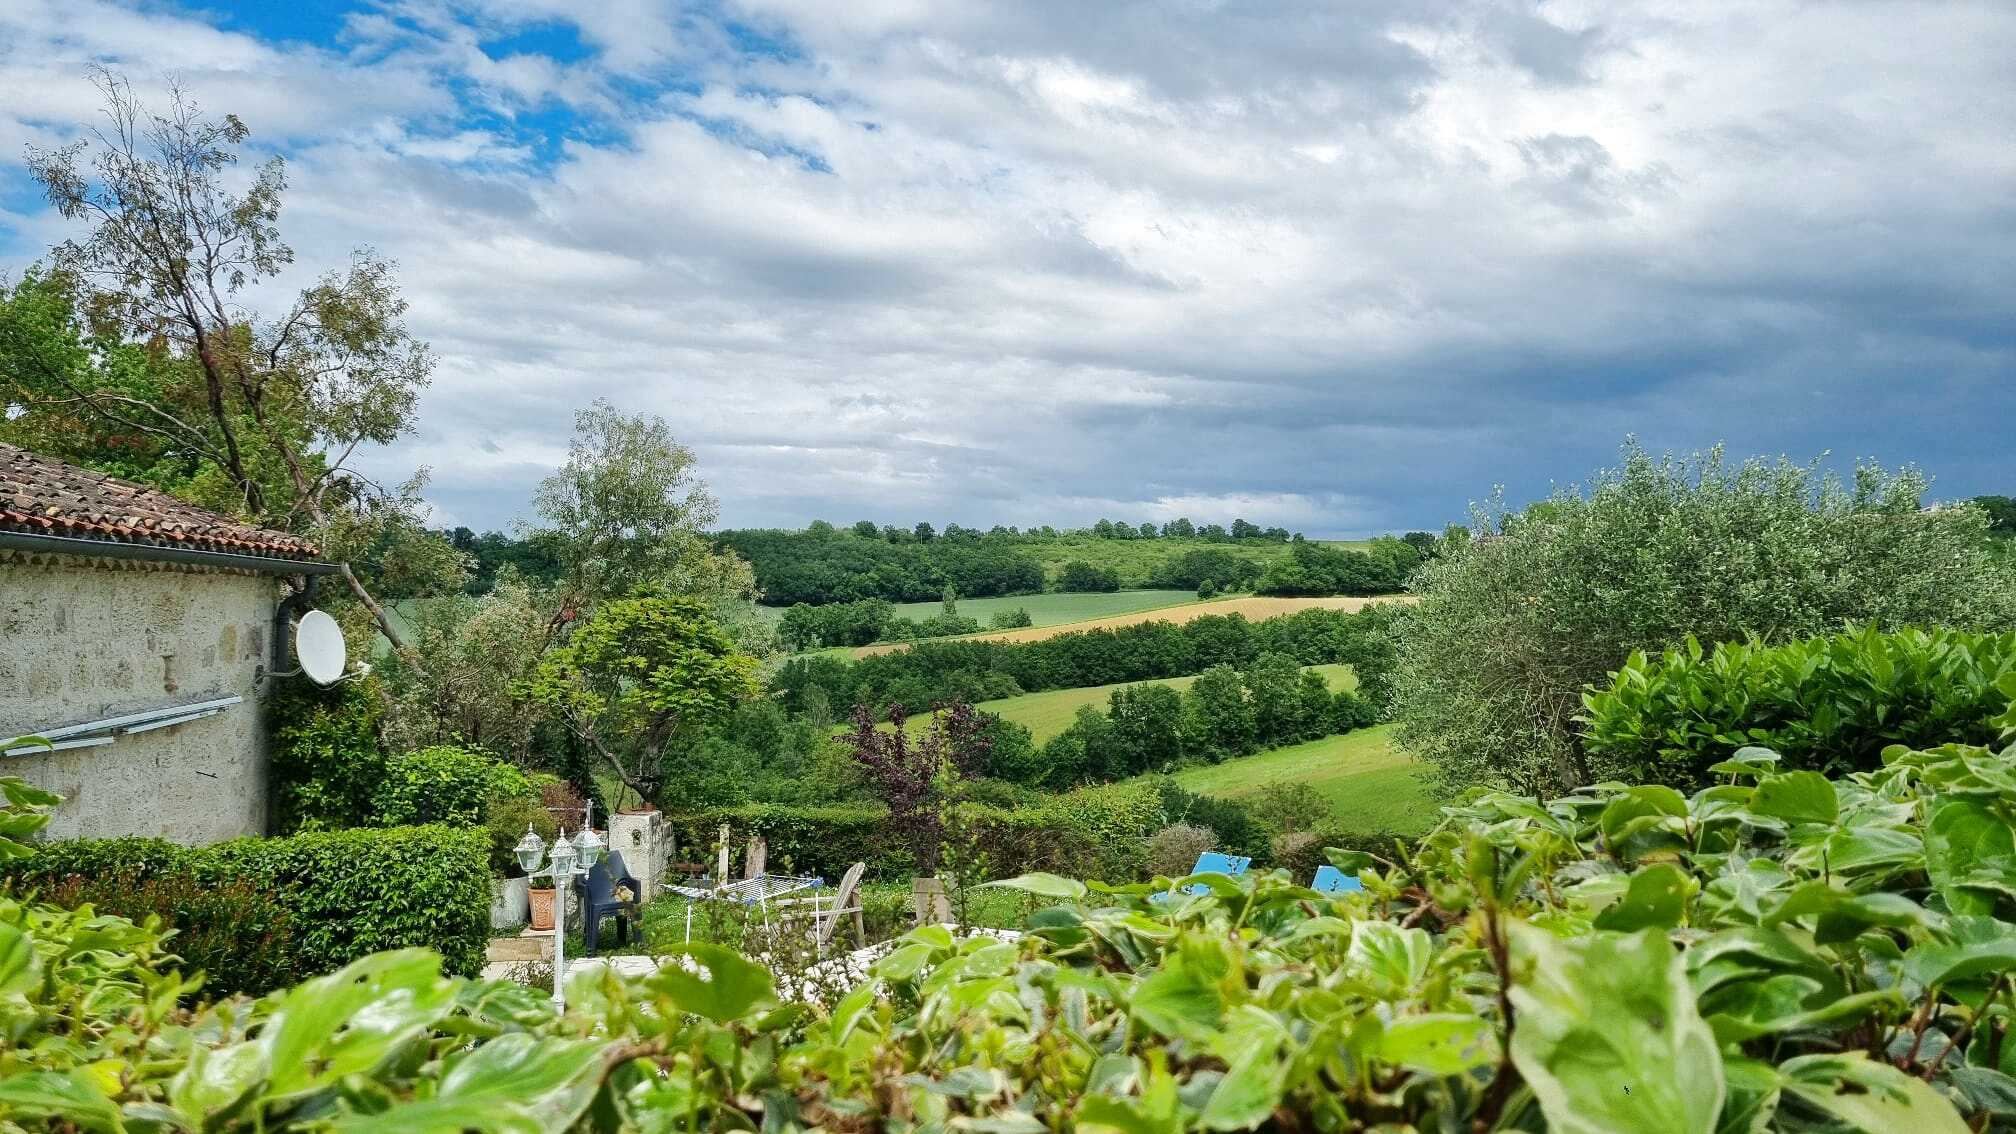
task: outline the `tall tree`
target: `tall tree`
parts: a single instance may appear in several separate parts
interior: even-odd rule
[[[101,70],[94,79],[105,100],[105,122],[85,139],[54,150],[29,148],[29,169],[59,213],[87,230],[51,250],[54,275],[75,298],[93,348],[145,347],[150,381],[106,381],[105,368],[64,365],[63,352],[16,355],[7,400],[22,413],[73,417],[90,430],[146,439],[213,468],[236,496],[237,512],[262,523],[311,532],[345,509],[368,512],[394,498],[347,464],[359,445],[390,443],[409,429],[418,393],[428,382],[433,359],[404,326],[405,307],[387,260],[360,249],[346,267],[328,271],[277,314],[263,316],[248,305],[249,289],[280,274],[295,258],[277,228],[286,174],[282,158],[270,157],[245,181],[233,172],[250,130],[234,115],[211,118],[177,88],[164,114],[147,111],[124,78]],[[354,574],[345,573],[353,592],[395,644],[400,632]]]
[[[693,450],[675,441],[665,421],[652,415],[624,415],[600,399],[576,415],[574,437],[567,462],[535,490],[534,503],[540,522],[530,526],[529,537],[544,544],[560,562],[560,579],[553,625],[557,628],[576,613],[646,585],[717,602],[753,598],[754,584],[748,565],[737,556],[718,551],[703,532],[718,519],[718,507],[706,484],[695,476]]]

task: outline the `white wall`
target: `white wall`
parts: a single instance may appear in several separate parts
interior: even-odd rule
[[[113,745],[34,756],[0,757],[0,774],[13,774],[65,797],[45,833],[53,838],[149,835],[196,845],[265,831],[267,805],[266,737],[253,682],[256,667],[267,660],[271,618],[281,592],[278,580],[265,576],[139,563],[0,553],[0,737],[180,703],[240,694],[246,700],[213,717],[117,739]]]

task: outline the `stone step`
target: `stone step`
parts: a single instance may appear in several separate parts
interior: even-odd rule
[[[519,936],[491,938],[488,944],[486,960],[495,963],[522,963],[550,961],[552,953],[552,936],[550,931],[535,931],[527,930]]]

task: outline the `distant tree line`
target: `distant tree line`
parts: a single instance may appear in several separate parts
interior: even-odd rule
[[[862,520],[851,525],[847,531],[861,539],[879,539],[891,543],[924,543],[989,538],[1033,542],[1086,537],[1125,540],[1165,538],[1211,542],[1254,542],[1287,543],[1295,536],[1281,526],[1263,528],[1244,519],[1236,519],[1228,526],[1214,523],[1199,525],[1184,517],[1158,524],[1150,522],[1135,523],[1102,518],[1085,528],[1060,528],[1049,525],[1027,527],[995,525],[985,530],[949,522],[941,532],[928,522],[920,522],[908,528]],[[813,521],[806,532],[830,534],[838,529],[824,521]]]
[[[850,602],[877,597],[892,602],[923,602],[941,598],[949,585],[961,598],[1040,593],[1045,588],[1042,564],[1004,540],[991,537],[917,538],[895,541],[839,532],[829,524],[816,524],[803,531],[750,529],[723,531],[715,537],[717,544],[748,559],[767,604]]]
[[[1031,692],[1194,675],[1221,664],[1244,670],[1265,654],[1280,654],[1302,665],[1345,663],[1355,668],[1361,694],[1376,705],[1385,702],[1393,659],[1389,624],[1405,612],[1387,603],[1356,612],[1313,609],[1254,623],[1235,615],[1201,617],[1182,624],[1160,621],[1061,635],[1033,642],[979,640],[921,641],[906,649],[848,661],[823,656],[788,660],[771,679],[771,692],[789,712],[798,713],[812,706],[899,705],[913,714],[953,700],[977,702]]]
[[[1409,575],[1427,558],[1418,542],[1391,537],[1374,540],[1366,551],[1338,548],[1300,540],[1293,542],[1289,556],[1268,567],[1255,586],[1258,593],[1277,596],[1372,595],[1393,594],[1402,590]],[[1427,551],[1432,555],[1432,536]]]

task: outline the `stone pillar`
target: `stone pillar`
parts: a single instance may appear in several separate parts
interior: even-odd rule
[[[662,813],[654,809],[646,812],[620,812],[608,818],[610,847],[622,856],[625,864],[635,876],[645,892],[639,896],[639,900],[648,900],[659,892],[672,851],[671,829],[664,821]]]

